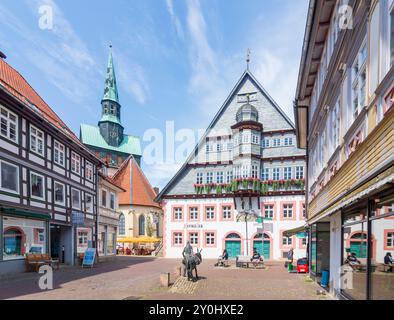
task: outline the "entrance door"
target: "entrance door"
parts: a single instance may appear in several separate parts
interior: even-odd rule
[[[56,258],[59,259],[60,257],[60,240],[61,242],[60,235],[60,227],[58,226],[51,226],[50,229],[50,238],[51,256],[52,258]]]
[[[357,258],[366,258],[367,256],[367,243],[363,242],[351,242],[350,245],[350,252],[355,253]]]
[[[235,258],[236,256],[241,254],[241,245],[240,241],[236,241],[228,240],[226,242],[226,249],[228,253],[230,259],[231,258]]]
[[[265,261],[266,260],[270,258],[270,242],[269,240],[265,240],[264,243],[264,248],[261,240],[255,240],[254,242],[253,249],[256,249],[257,252],[264,257]]]

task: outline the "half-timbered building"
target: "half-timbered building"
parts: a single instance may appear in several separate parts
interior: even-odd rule
[[[254,248],[267,259],[280,259],[287,256],[287,252],[293,247],[296,257],[305,257],[306,239],[301,236],[285,236],[284,231],[304,225],[304,180],[305,152],[295,147],[295,128],[293,123],[259,83],[250,71],[246,70],[212,121],[198,145],[177,174],[171,180],[158,196],[164,208],[164,257],[179,258],[187,241],[194,247],[204,248],[204,257],[217,258],[225,248],[233,259],[238,255],[252,255]]]
[[[20,74],[4,60],[0,58],[0,210],[0,273],[23,270],[25,253],[47,253],[65,263],[73,264],[79,253],[83,253],[87,247],[94,247],[96,242],[97,206],[97,166],[102,162],[84,146],[67,126]]]

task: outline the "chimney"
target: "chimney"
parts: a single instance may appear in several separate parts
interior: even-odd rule
[[[159,188],[158,187],[154,187],[153,189],[156,195],[160,194],[159,193]]]

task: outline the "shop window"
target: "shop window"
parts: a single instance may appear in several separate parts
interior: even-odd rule
[[[4,240],[3,245],[3,259],[6,260],[18,259],[23,258],[26,253],[47,253],[46,238],[46,225],[44,221],[32,220],[28,219],[11,217],[5,216],[3,219],[3,236]]]
[[[15,165],[0,160],[0,189],[4,191],[15,193],[19,194],[19,167]]]
[[[115,253],[115,234],[112,232],[108,232],[107,235],[107,241],[106,252],[107,254],[111,254]]]
[[[77,228],[77,253],[83,253],[87,250],[86,249],[90,247],[92,243],[92,233],[91,229],[87,228]]]
[[[368,234],[366,217],[366,206],[355,209],[352,211],[344,214],[344,222],[342,230],[343,236],[343,269],[347,274],[347,276],[352,277],[352,286],[343,285],[342,291],[353,299],[362,300],[366,299],[367,295],[366,287],[367,279],[367,272],[368,242],[367,244]]]
[[[394,254],[394,212],[386,210],[386,208],[394,208],[394,192],[392,191],[387,193],[387,195],[380,197],[374,204],[374,212],[378,211],[385,212],[385,216],[378,216],[374,219],[371,220],[371,235],[372,257],[370,274],[371,272],[371,287],[370,298],[376,300],[394,300],[394,266],[390,266],[390,261],[392,261]]]
[[[119,228],[118,233],[119,231],[119,235],[125,235],[125,217],[123,213],[121,214],[120,214],[119,218],[119,222],[118,224]]]

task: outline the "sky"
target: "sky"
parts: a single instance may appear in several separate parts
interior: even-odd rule
[[[172,141],[168,122],[173,123],[175,132],[185,129],[196,131],[196,143],[199,130],[205,130],[245,70],[247,48],[251,50],[250,70],[273,98],[290,118],[294,120],[293,105],[309,0],[87,0],[83,1],[71,0],[1,0],[0,5],[0,48],[7,56],[7,62],[18,70],[51,107],[78,136],[81,123],[96,125],[100,117],[106,67],[110,43],[112,48],[122,113],[122,123],[127,134],[140,136],[143,151],[153,142],[150,132],[162,132],[164,154],[153,160],[149,157],[143,158],[142,167],[151,184],[163,188],[187,158],[187,150],[178,156],[168,156]],[[52,10],[52,19],[47,19],[48,8]],[[175,149],[183,142],[174,141]]]

